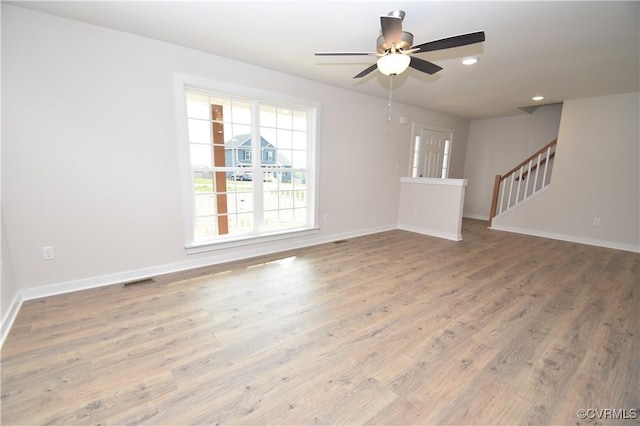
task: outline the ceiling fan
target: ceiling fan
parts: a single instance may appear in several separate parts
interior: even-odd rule
[[[391,11],[387,16],[381,16],[381,25],[382,35],[377,38],[377,52],[316,52],[315,56],[352,56],[357,55],[378,56],[378,61],[358,74],[353,78],[362,78],[377,69],[385,75],[393,76],[402,73],[409,67],[428,74],[434,74],[442,69],[442,67],[412,55],[425,52],[447,49],[486,41],[484,31],[473,32],[441,39],[413,46],[413,34],[402,30],[402,24],[405,14],[402,10]]]

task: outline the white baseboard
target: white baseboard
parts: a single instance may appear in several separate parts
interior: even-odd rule
[[[2,319],[0,339],[0,348],[2,347],[21,308],[23,301],[22,295],[19,291],[13,299],[10,305],[8,310]]]
[[[329,242],[392,230],[396,226],[372,228],[322,237],[307,238],[301,241],[285,240],[272,244],[267,248],[252,248],[226,255],[218,251],[214,255],[191,260],[129,271],[72,281],[54,284],[23,290],[22,295],[23,300],[30,300],[99,287],[133,281],[156,276],[235,261],[312,246]]]
[[[552,239],[570,242],[620,250],[640,253],[640,246],[635,246],[630,244],[626,244],[614,242],[586,238],[563,234],[554,233],[543,231],[509,226],[499,225],[494,223],[491,228],[493,230],[503,231],[516,233]]]
[[[160,275],[177,272],[229,262],[327,243],[397,229],[396,225],[389,225],[380,227],[364,229],[356,231],[326,236],[319,236],[297,240],[293,239],[277,241],[267,247],[253,248],[247,247],[241,252],[237,252],[228,255],[218,252],[211,256],[134,270],[64,282],[23,290],[16,295],[9,310],[2,320],[1,328],[2,332],[0,343],[1,348],[24,301],[74,292],[143,279]]]
[[[211,256],[135,270],[60,283],[23,290],[22,295],[23,300],[30,300],[110,285],[143,279],[155,276],[240,260],[316,245],[348,238],[352,238],[396,229],[396,226],[386,226],[339,234],[333,234],[329,236],[308,238],[299,241],[291,240],[284,240],[275,242],[268,247],[252,248],[247,247],[241,252],[235,252],[231,254],[226,254],[218,252]]]
[[[476,214],[470,213],[472,214],[463,214],[463,218],[475,219],[480,220],[489,221],[489,216],[487,215]]]
[[[462,241],[462,234],[451,233],[425,228],[416,227],[408,225],[399,224],[398,229],[435,237],[446,239],[454,241]]]

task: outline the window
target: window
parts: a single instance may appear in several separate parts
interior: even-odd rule
[[[316,106],[298,104],[265,98],[257,99],[184,84],[182,96],[185,100],[184,116],[187,138],[184,144],[188,150],[189,194],[185,209],[187,213],[187,247],[194,247],[237,241],[245,243],[253,238],[268,236],[276,236],[313,229],[315,225],[315,142]]]
[[[448,178],[452,135],[451,130],[438,130],[434,129],[430,126],[414,123],[413,136],[413,141],[411,153],[409,176],[414,177],[440,178],[444,179]]]

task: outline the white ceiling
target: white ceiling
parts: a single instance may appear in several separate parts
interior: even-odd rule
[[[543,104],[578,98],[628,92],[640,90],[640,2],[590,2],[514,1],[510,2],[408,1],[306,1],[21,1],[8,3],[184,46],[383,98],[388,96],[389,78],[375,71],[362,79],[351,78],[374,62],[375,58],[367,56],[339,57],[315,57],[315,51],[375,51],[380,29],[380,17],[395,9],[403,9],[406,13],[402,29],[414,33],[414,44],[483,29],[487,35],[484,43],[435,52],[422,53],[418,56],[442,66],[443,70],[431,76],[410,69],[394,79],[393,100],[469,119],[525,114],[518,108],[536,105],[530,98],[535,95],[545,95]],[[461,64],[461,58],[474,55],[479,58],[478,64],[470,67]]]

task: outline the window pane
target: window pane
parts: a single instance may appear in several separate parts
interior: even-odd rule
[[[276,127],[276,107],[263,105],[260,108],[260,122],[261,126],[272,127]]]
[[[292,131],[279,129],[277,131],[277,136],[276,147],[279,149],[292,149]]]
[[[201,168],[212,167],[212,145],[200,145],[192,144],[190,147],[191,159],[191,163],[192,167]]]
[[[254,211],[253,202],[253,198],[252,193],[241,192],[236,194],[236,208],[238,212],[246,213]]]
[[[263,193],[263,203],[264,209],[265,211],[270,210],[277,210],[278,208],[278,191],[266,191],[264,192]]]
[[[279,191],[279,195],[278,197],[279,203],[279,207],[280,209],[287,208],[293,208],[293,191],[289,190],[284,190],[286,191]]]
[[[228,193],[227,195],[228,213],[249,213],[253,211],[253,207],[252,196],[246,193]]]
[[[196,239],[204,239],[212,237],[217,234],[217,226],[216,228],[217,221],[216,217],[201,217],[196,219],[195,228],[195,235]]]
[[[253,212],[253,195],[249,192],[228,192],[227,195],[228,213],[248,213]]]
[[[249,102],[233,101],[231,109],[232,111],[232,115],[230,118],[232,122],[242,124],[251,124],[251,106]],[[229,118],[225,116],[225,120],[229,120]]]
[[[281,226],[284,225],[289,225],[293,224],[293,211],[292,209],[288,209],[286,210],[280,210],[279,215],[279,224],[277,224]]]
[[[194,193],[209,192],[213,192],[213,183],[211,177],[213,172],[207,171],[203,171],[195,170],[193,173]]]
[[[294,207],[298,208],[302,207],[306,207],[306,190],[296,190],[294,193]]]
[[[293,226],[297,226],[294,220],[294,210],[290,209],[285,209],[287,210],[282,210],[270,212],[266,212],[264,218],[264,224],[265,228],[270,230],[291,228]]]
[[[306,153],[305,151],[293,151],[293,159],[292,164],[293,168],[305,168],[307,164],[306,163],[307,158]]]
[[[223,132],[222,134],[223,138],[223,142],[225,142],[232,137],[233,137],[233,124],[229,123],[230,122],[225,122],[223,125]]]
[[[296,185],[299,184],[306,184],[306,172],[295,171],[293,176],[294,182]]]
[[[278,166],[283,167],[287,167],[287,168],[291,167],[292,163],[292,153],[290,150],[278,149],[277,152],[277,162]]]
[[[187,93],[186,98],[187,112],[187,116],[191,118],[209,119],[209,109],[208,96],[191,93]]]
[[[277,127],[280,129],[292,129],[292,114],[291,110],[287,109],[277,108]]]
[[[269,211],[264,213],[264,226],[268,228],[277,225],[278,221],[278,211]]]
[[[207,216],[212,215],[216,213],[216,200],[214,194],[200,194],[195,196],[195,202],[196,216]]]
[[[233,235],[236,234],[240,233],[240,232],[238,224],[237,214],[229,214],[227,218],[228,222],[229,234]]]
[[[235,224],[236,229],[234,230],[238,233],[244,233],[252,231],[254,226],[253,218],[253,214],[239,214],[235,216],[237,221]]]
[[[293,114],[293,127],[291,127],[295,130],[306,131],[307,129],[307,116],[306,112],[302,111],[294,111]]]
[[[298,208],[294,210],[294,223],[301,226],[307,223],[307,209],[305,208]]]
[[[227,211],[230,215],[238,212],[237,207],[236,193],[231,192],[226,194],[227,200]]]
[[[197,143],[206,144],[211,143],[210,128],[210,122],[208,121],[193,119],[188,119],[188,125],[189,141],[192,143]]]
[[[307,148],[307,135],[308,134],[296,131],[292,133],[293,141],[292,149],[302,150],[306,150]]]

